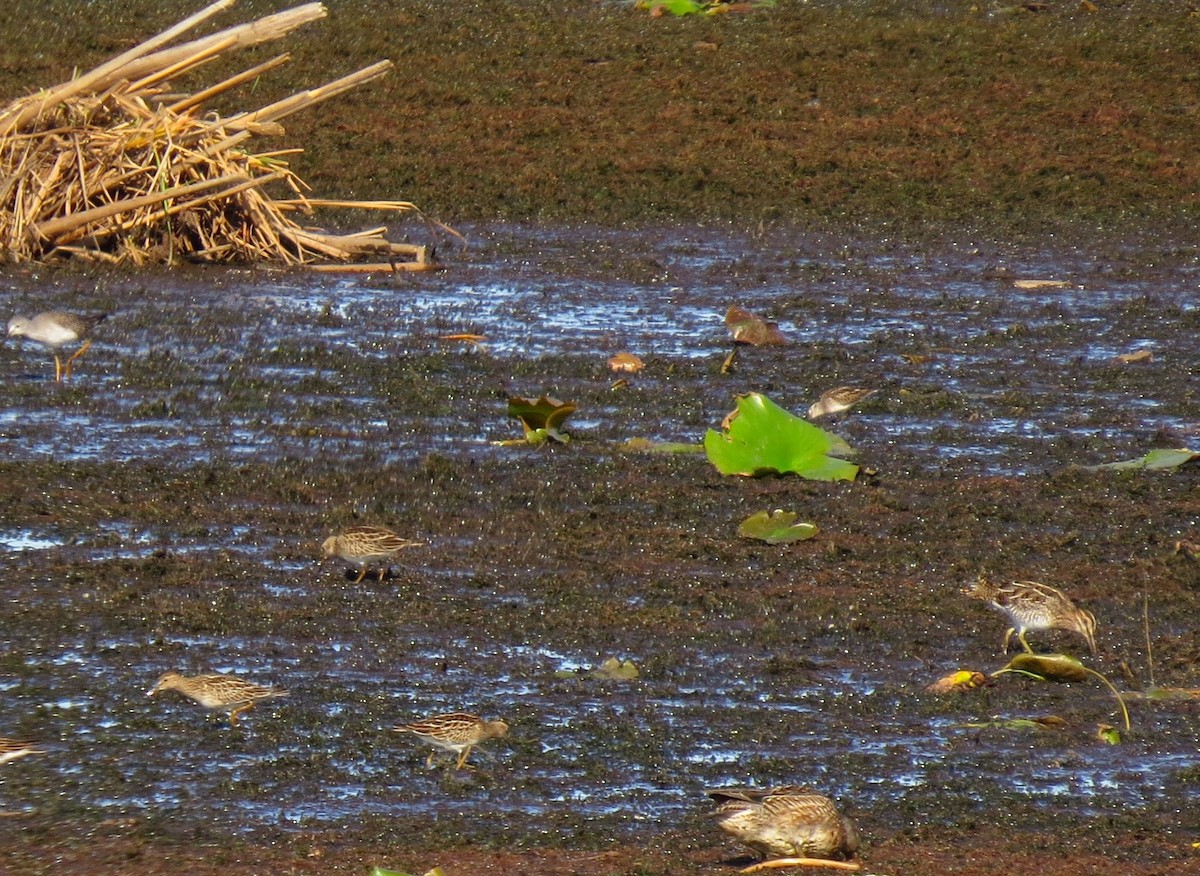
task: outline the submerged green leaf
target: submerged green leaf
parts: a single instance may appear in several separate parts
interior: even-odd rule
[[[677,454],[699,454],[704,452],[703,445],[696,443],[664,442],[638,437],[633,437],[620,445],[620,449],[629,452]]]
[[[1200,452],[1190,450],[1185,448],[1179,449],[1156,449],[1149,452],[1144,456],[1136,459],[1091,466],[1082,466],[1087,470],[1093,471],[1108,470],[1158,470],[1175,468],[1191,461],[1200,456]]]
[[[773,545],[808,539],[813,537],[818,531],[815,525],[807,522],[795,523],[797,512],[777,510],[772,512],[760,511],[745,519],[738,527],[738,534],[744,537],[760,540]]]
[[[987,721],[965,723],[957,726],[976,729],[1038,730],[1051,729],[1065,729],[1070,725],[1063,719],[1053,715],[1034,718],[1001,718],[997,717]]]
[[[756,476],[777,473],[793,473],[810,480],[854,480],[858,471],[858,465],[833,457],[851,455],[854,451],[844,440],[784,410],[759,393],[749,393],[738,398],[736,413],[730,417],[725,432],[708,429],[703,442],[710,462],[724,475]]]

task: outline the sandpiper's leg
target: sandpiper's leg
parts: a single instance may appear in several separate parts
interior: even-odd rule
[[[1020,642],[1024,647],[1027,653],[1033,653],[1033,649],[1028,644],[1025,638],[1025,631],[1023,630],[1018,634],[1018,638]]]
[[[58,354],[56,352],[54,356],[56,367],[56,374],[55,381],[61,383],[63,380],[63,369],[61,360]]]
[[[463,769],[467,759],[471,750],[471,746],[466,746],[459,754],[456,765],[456,770]]]
[[[358,577],[354,581],[355,584],[361,583],[364,579],[368,571],[366,565],[363,565],[360,570]]]
[[[83,355],[91,345],[92,340],[88,339],[81,347],[78,351],[73,354],[67,361],[65,366],[66,376],[68,379],[72,373],[74,361]]]
[[[432,769],[433,767],[436,751],[431,752],[427,759],[426,763],[427,769]]]
[[[1010,640],[1013,634],[1017,630],[1013,627],[1011,627],[1006,630],[1002,646],[1002,654],[1007,654]]]
[[[390,567],[381,567],[378,572],[378,576],[377,580],[381,582],[385,581],[387,574],[391,571]]]
[[[247,711],[253,707],[254,703],[250,703],[234,708],[230,713],[230,718],[231,726],[237,726],[237,721],[238,715]]]

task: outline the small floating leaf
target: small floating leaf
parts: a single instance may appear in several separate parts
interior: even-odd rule
[[[1121,735],[1119,730],[1111,724],[1102,723],[1097,725],[1097,738],[1107,744],[1116,745],[1121,743]]]
[[[966,723],[959,726],[977,729],[1039,730],[1044,729],[1064,729],[1069,727],[1069,723],[1060,717],[1051,715],[1032,718],[994,718],[988,721]]]
[[[778,328],[776,323],[768,322],[740,307],[730,306],[725,317],[725,323],[731,334],[734,342],[754,346],[786,345],[791,342]]]
[[[705,452],[702,444],[694,443],[668,442],[661,442],[639,437],[632,437],[619,447],[626,452],[698,454]]]
[[[834,457],[852,454],[853,450],[843,439],[785,411],[760,393],[752,393],[738,397],[736,416],[727,417],[727,427],[722,433],[709,429],[704,438],[704,447],[710,461],[723,475],[758,476],[777,473],[792,473],[814,480],[854,480],[858,472],[858,465]]]
[[[636,373],[644,369],[645,365],[644,361],[636,355],[628,352],[622,352],[616,354],[608,359],[607,363],[610,370],[620,373]]]
[[[1013,284],[1015,288],[1026,290],[1031,290],[1049,288],[1061,288],[1070,285],[1068,281],[1045,279],[1029,279],[1027,280],[1016,280]]]
[[[813,537],[817,532],[817,527],[813,524],[804,522],[796,524],[797,512],[777,510],[772,512],[760,511],[745,519],[738,527],[738,534],[744,537],[760,540],[773,545],[808,539]]]
[[[1179,449],[1156,449],[1151,451],[1144,456],[1136,459],[1091,466],[1083,466],[1084,469],[1092,471],[1109,470],[1134,470],[1138,469],[1155,470],[1175,468],[1191,461],[1197,457],[1200,453],[1186,448]]]
[[[629,681],[638,679],[641,675],[638,667],[630,660],[624,660],[614,657],[608,657],[599,666],[592,670],[591,675],[596,678],[607,680],[616,680]]]
[[[1116,355],[1115,360],[1123,364],[1128,364],[1142,362],[1149,362],[1153,361],[1153,352],[1147,349],[1141,349],[1136,352]]]
[[[984,673],[968,670],[960,670],[942,677],[926,687],[926,692],[938,694],[964,692],[980,688],[988,683],[988,678]]]

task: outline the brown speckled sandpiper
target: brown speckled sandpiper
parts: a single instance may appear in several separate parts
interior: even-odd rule
[[[1006,630],[1001,652],[1007,652],[1010,639],[1015,631],[1026,652],[1033,652],[1025,637],[1026,632],[1050,629],[1060,629],[1075,632],[1084,638],[1092,655],[1096,654],[1095,634],[1096,618],[1089,612],[1079,608],[1060,590],[1044,584],[1028,581],[999,585],[981,576],[975,584],[962,590],[965,594],[985,601],[1008,616],[1011,626]]]
[[[507,736],[509,726],[502,720],[485,720],[469,713],[455,712],[433,716],[414,723],[405,724],[392,728],[396,732],[408,732],[439,749],[457,754],[456,770],[463,768],[472,748],[489,739]],[[432,767],[436,751],[427,758],[427,767]]]
[[[764,857],[797,857],[835,859],[846,859],[854,856],[860,846],[857,828],[852,820],[839,813],[833,801],[804,787],[786,785],[766,789],[738,787],[705,791],[719,804],[714,813],[721,828]]]
[[[177,672],[170,671],[163,674],[152,689],[148,692],[148,696],[153,696],[161,691],[176,690],[208,709],[227,712],[232,726],[236,726],[238,715],[247,711],[261,700],[289,696],[288,691],[272,687],[265,687],[230,675],[208,674],[186,677]]]
[[[829,390],[822,394],[818,401],[811,405],[808,412],[808,419],[816,419],[833,414],[844,412],[857,403],[875,393],[877,389],[869,389],[846,386],[840,386]]]
[[[359,566],[359,574],[354,583],[361,583],[372,564],[380,564],[378,575],[381,582],[387,572],[386,565],[401,550],[423,544],[419,541],[405,539],[385,527],[364,525],[347,528],[340,534],[328,537],[322,544],[322,550],[325,557],[336,557]]]

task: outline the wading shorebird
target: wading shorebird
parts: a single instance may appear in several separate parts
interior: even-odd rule
[[[173,670],[163,674],[152,689],[148,692],[148,696],[153,696],[161,691],[176,690],[208,709],[228,713],[231,726],[237,726],[238,715],[244,713],[261,700],[289,696],[288,690],[261,686],[230,675],[210,674],[187,677]]]
[[[0,764],[5,763],[29,755],[46,753],[45,751],[37,748],[34,743],[15,740],[8,738],[0,737]]]
[[[456,769],[463,769],[472,748],[491,738],[500,738],[507,735],[510,727],[502,720],[485,720],[472,714],[457,712],[433,716],[414,723],[400,725],[393,728],[393,732],[409,732],[438,749],[457,754]],[[427,759],[426,765],[431,768],[438,751],[434,751]]]
[[[875,393],[877,389],[868,389],[845,386],[840,386],[829,390],[822,394],[818,401],[810,406],[808,413],[808,419],[816,419],[833,414],[844,412],[857,403]]]
[[[107,318],[108,314],[82,316],[62,311],[48,311],[31,318],[16,316],[9,320],[7,327],[7,337],[25,337],[52,350],[56,366],[56,382],[62,382],[71,376],[74,362],[83,355],[92,343],[91,334],[95,326]],[[61,348],[82,341],[82,346],[63,363],[60,354]]]
[[[1025,638],[1026,632],[1050,629],[1059,629],[1075,632],[1084,638],[1093,656],[1097,651],[1094,636],[1097,621],[1093,614],[1076,606],[1069,597],[1054,587],[1030,581],[999,585],[982,576],[971,586],[963,589],[964,594],[984,601],[1007,616],[1011,624],[1005,633],[1001,652],[1006,654],[1012,634],[1016,632],[1019,641],[1026,651],[1032,653],[1032,649]]]
[[[379,563],[378,580],[384,580],[387,570],[387,564],[403,549],[423,545],[421,541],[404,539],[389,529],[377,526],[356,526],[345,529],[341,534],[328,537],[322,544],[322,550],[325,557],[336,557],[359,566],[359,574],[354,583],[360,583],[365,577],[371,564]]]
[[[837,860],[853,858],[859,847],[859,838],[855,822],[839,813],[833,801],[804,787],[785,785],[766,789],[740,787],[709,790],[705,792],[719,804],[714,814],[721,828],[765,858],[817,858]],[[771,861],[758,867],[772,867]]]

